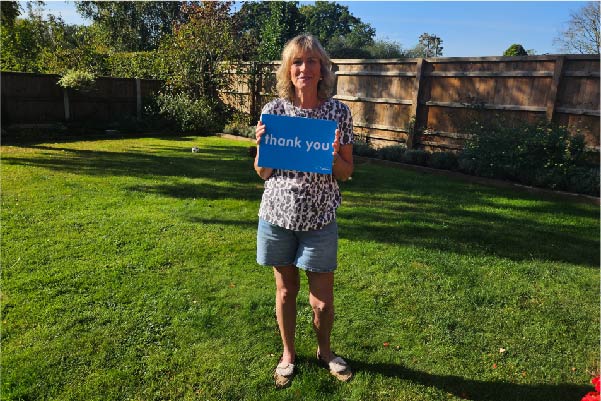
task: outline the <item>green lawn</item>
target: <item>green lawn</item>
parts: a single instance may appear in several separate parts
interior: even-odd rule
[[[2,400],[409,400],[577,401],[590,389],[590,372],[599,370],[599,211],[598,206],[546,200],[535,195],[465,183],[454,179],[372,165],[357,165],[352,181],[341,184],[344,201],[339,211],[340,243],[336,288],[337,318],[333,334],[334,349],[351,362],[357,373],[352,383],[340,384],[314,362],[315,346],[306,281],[303,277],[298,313],[298,373],[290,389],[275,391],[271,376],[279,356],[280,342],[274,315],[274,288],[272,271],[255,263],[255,234],[262,182],[254,173],[245,143],[213,137],[145,137],[47,141],[2,147],[2,351]],[[191,146],[200,146],[201,153],[191,153]]]

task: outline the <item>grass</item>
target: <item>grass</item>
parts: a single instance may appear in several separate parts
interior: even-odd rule
[[[107,138],[80,140],[67,138],[2,146],[2,388],[2,400],[493,400],[578,400],[590,389],[590,373],[599,370],[599,207],[544,199],[536,196],[376,165],[357,165],[352,181],[341,184],[344,201],[339,211],[340,243],[336,288],[337,318],[333,334],[333,348],[351,362],[357,373],[352,383],[339,384],[314,362],[315,343],[304,276],[298,311],[298,374],[289,390],[276,391],[270,378],[281,349],[274,314],[272,271],[254,263],[257,214],[263,183],[255,176],[245,143],[212,137]],[[201,153],[190,153],[191,146],[200,146]]]

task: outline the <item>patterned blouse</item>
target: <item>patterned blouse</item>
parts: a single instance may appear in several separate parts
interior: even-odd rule
[[[273,174],[266,180],[259,212],[259,217],[275,225],[294,231],[306,231],[320,229],[335,219],[337,207],[341,204],[341,196],[337,182],[333,175],[274,169]],[[353,144],[353,125],[350,109],[343,103],[333,99],[329,99],[315,109],[304,109],[294,106],[288,99],[275,99],[264,106],[261,114],[270,114],[332,120],[336,121],[341,134],[340,139],[340,145]]]

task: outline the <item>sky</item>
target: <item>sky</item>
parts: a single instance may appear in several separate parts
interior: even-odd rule
[[[337,1],[342,5],[347,6],[352,14],[373,27],[376,31],[376,39],[398,42],[403,49],[409,49],[417,44],[419,36],[425,32],[442,38],[443,57],[468,57],[501,56],[508,47],[515,43],[521,44],[526,50],[533,50],[538,54],[560,53],[560,49],[552,42],[567,26],[571,12],[576,12],[587,3],[580,1]],[[74,1],[46,1],[45,10],[55,15],[61,15],[65,22],[72,24],[90,24],[89,20],[83,20],[75,10]],[[300,2],[300,4],[311,4],[314,2]]]

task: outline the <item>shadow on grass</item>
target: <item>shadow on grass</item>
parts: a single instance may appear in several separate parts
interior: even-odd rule
[[[247,155],[244,148],[221,146],[205,146],[200,149],[200,153],[192,153],[188,147],[155,147],[155,152],[131,151],[126,152],[76,149],[39,145],[29,147],[42,151],[34,156],[26,157],[13,157],[10,153],[3,155],[3,162],[10,165],[19,165],[45,168],[57,171],[95,176],[132,176],[141,178],[155,176],[199,178],[208,178],[220,181],[246,183],[255,176],[252,166],[252,162]]]
[[[426,386],[434,387],[463,399],[477,401],[562,401],[579,399],[593,388],[590,386],[567,384],[520,384],[505,382],[488,382],[466,379],[459,376],[445,375],[436,375],[411,369],[404,366],[386,363],[370,363],[357,361],[348,359],[350,364],[356,372],[369,372],[387,377],[411,381]]]
[[[348,194],[344,194],[343,206],[338,213],[340,223],[340,237],[352,240],[361,240],[395,244],[410,245],[449,252],[479,255],[494,255],[518,261],[527,260],[545,260],[572,263],[599,269],[598,215],[596,208],[588,205],[543,201],[531,195],[496,189],[412,173],[397,172],[397,176],[374,179],[363,177],[367,173],[360,168],[356,173],[358,183],[352,182]]]
[[[589,205],[545,201],[532,195],[474,185],[451,179],[381,167],[357,165],[353,181],[341,185],[344,201],[338,212],[341,238],[357,241],[367,241],[414,246],[469,255],[494,255],[518,261],[527,260],[540,260],[572,263],[599,269],[598,209]],[[98,150],[84,150],[43,145],[31,145],[38,153],[25,157],[3,154],[3,162],[8,165],[32,166],[70,173],[97,176],[128,176],[144,178],[165,177],[203,179],[208,182],[143,183],[128,187],[131,191],[142,192],[179,199],[232,199],[254,201],[260,201],[262,182],[255,175],[246,147],[206,145],[200,147],[200,153],[192,153],[188,146],[177,147],[170,143],[155,145],[140,145],[141,151],[130,150],[126,152]]]
[[[39,144],[50,143],[62,143],[64,144],[76,142],[130,139],[135,139],[152,138],[173,141],[177,141],[188,142],[197,136],[173,133],[168,130],[153,133],[145,132],[131,132],[125,133],[121,132],[113,133],[106,133],[104,129],[78,129],[73,133],[69,130],[66,132],[62,131],[50,132],[45,131],[21,132],[10,132],[6,135],[3,135],[3,145],[7,146],[26,147],[32,147]]]

